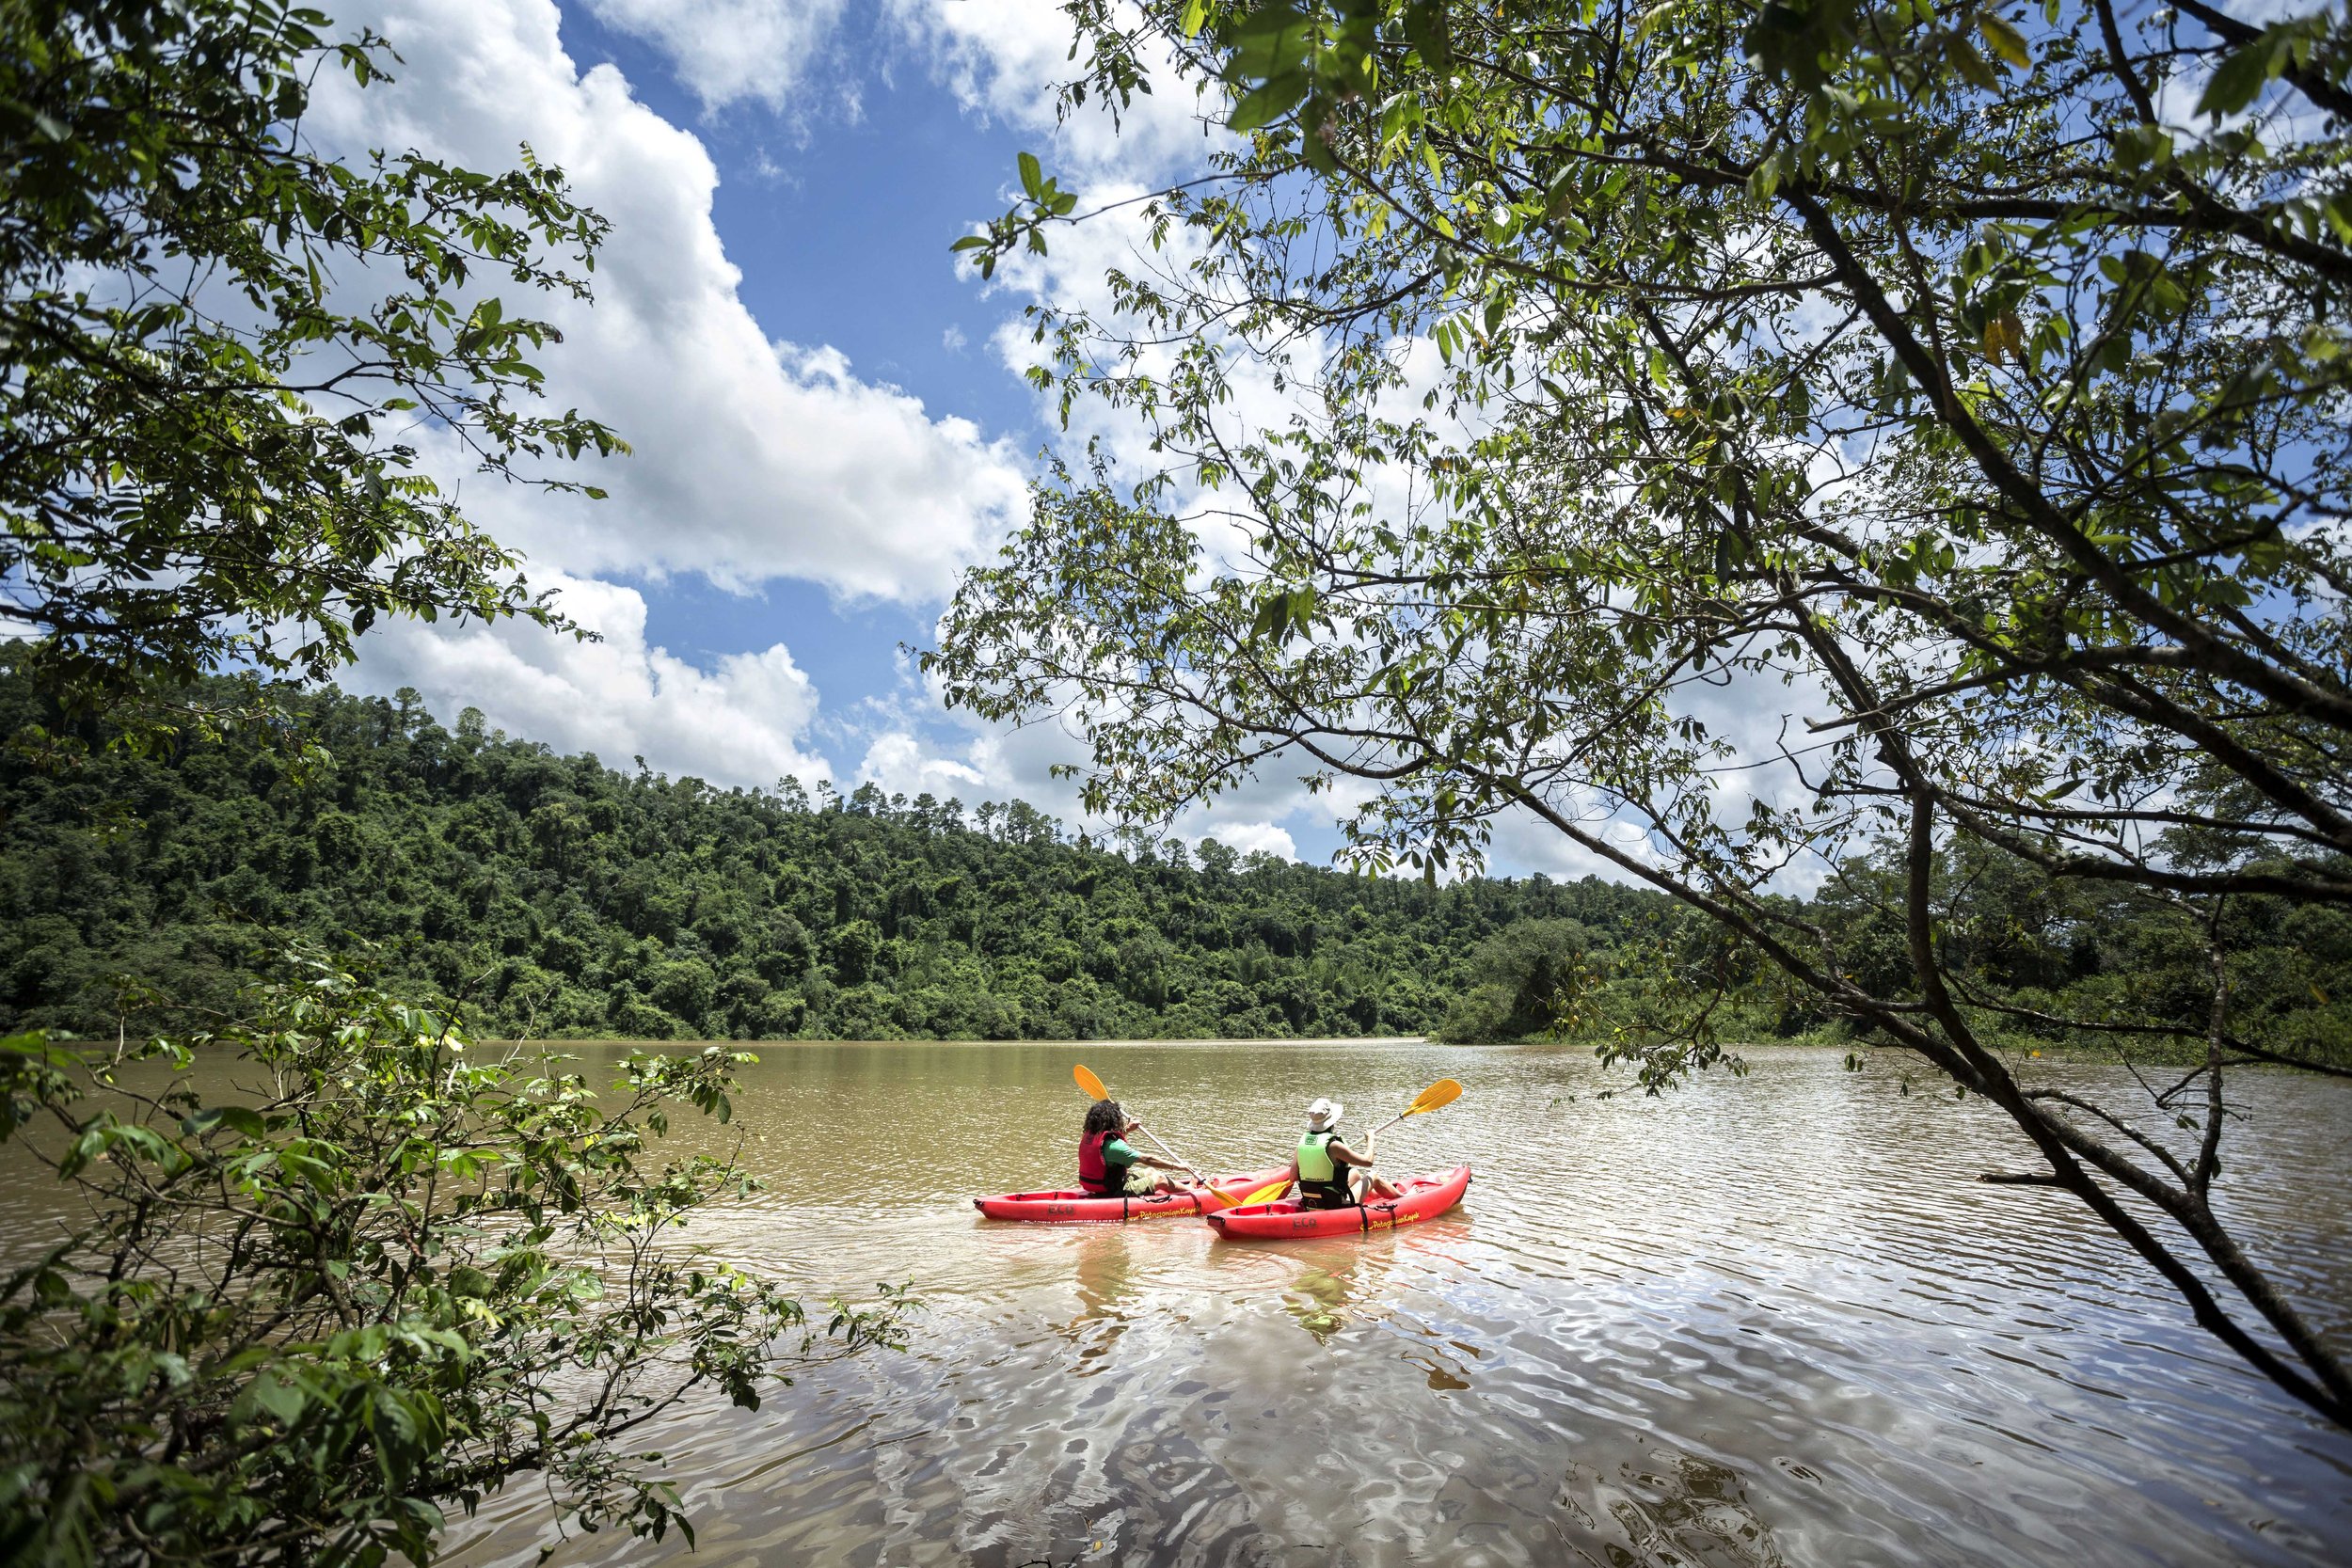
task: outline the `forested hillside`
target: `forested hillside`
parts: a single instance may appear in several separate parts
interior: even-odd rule
[[[177,1002],[222,1003],[294,932],[371,950],[386,979],[461,999],[489,1032],[569,1037],[1058,1037],[1357,1036],[1432,1030],[1464,988],[1480,943],[1518,921],[1567,918],[1610,941],[1630,937],[1666,913],[1661,896],[1601,882],[1475,880],[1440,889],[1234,854],[1212,843],[1135,860],[1090,846],[1028,806],[885,798],[877,789],[741,791],[606,766],[485,731],[470,709],[449,730],[417,705],[326,693],[295,701],[300,725],[326,756],[304,776],[282,745],[195,743],[156,761],[105,754],[63,774],[0,760],[7,851],[0,863],[0,1009],[11,1023],[111,1029],[118,976],[135,976]],[[0,699],[21,707],[32,700],[11,682]]]
[[[1834,1024],[1659,894],[1599,880],[1471,879],[1436,888],[1200,847],[1112,852],[1026,806],[884,797],[877,788],[723,790],[489,733],[470,709],[446,729],[419,705],[326,692],[294,703],[312,760],[283,739],[193,743],[153,759],[103,752],[64,770],[0,756],[0,1023],[111,1032],[128,981],[168,1006],[224,1008],[299,935],[366,961],[389,984],[458,1000],[487,1033],[581,1037],[1266,1037],[1426,1033],[1460,1039],[1706,1030],[1727,1041],[1793,1037]],[[1996,1036],[2178,1052],[2152,1037],[2039,1029],[2032,1015],[2072,1012],[2125,1026],[2203,1025],[2212,997],[2211,934],[2197,915],[2126,893],[2058,885],[1979,849],[1944,867],[1943,944]],[[2232,1035],[2259,1049],[2352,1062],[2352,918],[2242,896],[2225,910]],[[1911,984],[1895,868],[1858,860],[1796,912],[1825,926],[1889,992]],[[10,728],[40,715],[19,682],[0,678]]]

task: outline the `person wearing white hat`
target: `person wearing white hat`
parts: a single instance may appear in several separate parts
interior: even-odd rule
[[[1317,1209],[1343,1207],[1366,1200],[1367,1196],[1391,1199],[1401,1196],[1395,1187],[1375,1172],[1371,1148],[1360,1156],[1341,1141],[1339,1127],[1344,1106],[1327,1098],[1319,1098],[1306,1109],[1308,1127],[1289,1172],[1304,1207]]]

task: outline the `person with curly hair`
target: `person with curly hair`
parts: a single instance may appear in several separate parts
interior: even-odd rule
[[[1186,1167],[1139,1153],[1126,1143],[1125,1137],[1140,1128],[1141,1122],[1127,1117],[1120,1102],[1106,1099],[1094,1101],[1087,1114],[1079,1148],[1079,1179],[1081,1187],[1090,1196],[1139,1196],[1155,1190],[1168,1182],[1167,1174],[1184,1171]]]

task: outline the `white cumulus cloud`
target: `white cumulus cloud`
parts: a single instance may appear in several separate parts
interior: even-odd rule
[[[351,685],[380,691],[415,684],[445,718],[474,705],[509,731],[621,764],[641,753],[657,768],[746,785],[834,772],[808,737],[819,732],[817,690],[782,642],[697,664],[647,642],[644,597],[612,578],[653,583],[686,575],[743,591],[781,578],[815,581],[845,599],[934,604],[1024,506],[1025,460],[967,420],[937,417],[904,390],[861,378],[840,352],[820,342],[774,341],[748,309],[712,216],[718,171],[699,138],[645,107],[612,66],[580,70],[564,51],[553,0],[364,0],[337,13],[342,29],[373,28],[399,51],[394,82],[363,90],[326,82],[304,128],[322,150],[356,159],[371,149],[413,150],[483,170],[512,166],[524,145],[569,176],[571,192],[612,223],[594,275],[595,305],[505,291],[509,310],[553,320],[565,340],[537,354],[550,409],[576,408],[616,428],[634,452],[570,470],[612,492],[602,503],[483,481],[446,436],[420,435],[429,467],[496,538],[527,553],[534,584],[557,583],[564,610],[606,638],[584,646],[528,627],[383,626],[365,640]],[[823,3],[769,15],[754,1],[664,6],[609,0],[612,20],[667,28],[684,55],[711,44],[739,23],[738,54],[758,48],[803,60],[842,8]],[[708,71],[696,79],[711,102],[751,88]],[[381,283],[361,274],[339,280],[357,298]]]
[[[678,77],[710,110],[748,99],[782,112],[823,50],[841,16],[844,0],[587,0],[589,9],[604,24],[651,42],[665,55]]]
[[[1116,109],[1093,96],[1065,118],[1058,110],[1057,90],[1079,73],[1087,51],[1071,59],[1072,25],[1060,0],[883,0],[901,35],[968,113],[1025,130],[1043,139],[1080,178],[1114,173],[1148,180],[1201,158],[1215,137],[1225,137],[1220,119],[1204,134],[1201,106],[1191,86],[1177,79],[1155,50],[1145,53],[1157,89]],[[1122,8],[1121,21],[1134,22],[1133,8]]]
[[[939,753],[910,730],[891,730],[874,736],[857,771],[859,779],[872,783],[888,794],[902,794],[911,799],[929,793],[940,800],[971,797],[965,803],[976,804],[984,797],[991,781],[978,768]]]
[[[308,128],[328,149],[413,148],[487,169],[512,165],[522,143],[568,174],[574,193],[613,226],[596,267],[593,308],[545,296],[508,305],[556,321],[566,340],[540,355],[550,407],[575,406],[620,431],[634,455],[578,466],[612,495],[602,504],[474,485],[465,499],[499,537],[571,574],[698,574],[733,588],[783,577],[813,580],[845,595],[927,603],[946,593],[961,564],[980,555],[1023,504],[1025,467],[1016,451],[961,418],[933,418],[916,397],[858,377],[837,350],[770,341],[738,293],[739,276],[712,223],[717,170],[699,139],[641,104],[613,67],[579,71],[562,47],[553,0],[374,0],[341,21],[375,26],[404,56],[393,86],[323,93]]]
[[[1265,852],[1292,862],[1298,858],[1295,843],[1289,832],[1271,822],[1230,822],[1215,826],[1215,831],[1200,834],[1200,839],[1212,839],[1244,855],[1255,852]]]
[[[841,0],[584,0],[600,22],[644,41],[662,55],[672,73],[711,111],[747,101],[794,119],[819,81],[852,113],[860,98],[856,85],[833,67],[847,55],[839,34],[853,16],[877,18],[882,25],[860,38],[859,55],[879,55],[882,70],[912,62],[973,118],[1029,132],[1074,170],[1094,174],[1116,168],[1133,174],[1199,158],[1206,143],[1195,93],[1155,60],[1158,92],[1138,95],[1116,111],[1092,97],[1066,117],[1059,111],[1058,90],[1082,69],[1071,57],[1072,24],[1061,0],[883,0],[864,15],[848,11]],[[1131,7],[1120,21],[1136,21]]]
[[[819,693],[783,645],[725,656],[709,668],[699,667],[647,642],[645,600],[633,589],[593,580],[557,578],[566,611],[602,640],[583,642],[519,621],[440,629],[406,621],[389,622],[368,639],[369,653],[352,684],[381,694],[414,686],[445,724],[467,706],[479,707],[490,723],[564,752],[594,752],[605,764],[626,768],[639,754],[659,769],[726,785],[771,786],[787,773],[808,783],[832,774],[828,763],[804,749],[803,736],[816,717]]]

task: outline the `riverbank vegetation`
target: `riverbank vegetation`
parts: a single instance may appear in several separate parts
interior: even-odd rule
[[[1112,851],[1025,805],[890,799],[875,789],[740,791],[610,768],[485,730],[475,714],[446,729],[417,703],[319,693],[290,700],[285,732],[187,740],[150,756],[108,744],[103,728],[71,729],[92,758],[67,774],[0,756],[0,1020],[111,1034],[126,999],[134,1017],[155,1022],[156,999],[219,1010],[296,938],[367,955],[387,984],[460,1006],[480,1029],[501,1037],[665,1038],[1282,1037],[1425,1033],[1459,1041],[1547,1037],[1598,1044],[1690,1027],[1695,1008],[1725,1041],[1856,1040],[1838,1016],[1720,944],[1708,926],[1657,891],[1603,880],[1466,879],[1438,887],[1171,844]],[[2208,1005],[2205,935],[2164,902],[2047,884],[2015,859],[1981,852],[1939,873],[1940,941],[1985,1004],[2016,1009],[1985,1022],[2020,1047],[2105,1049],[2111,1037],[2034,1022],[2065,1015],[2122,1025],[2195,1024]],[[2352,916],[2249,897],[2232,912],[2236,1036],[2260,1049],[2352,1066]],[[1894,867],[1862,858],[1798,910],[1842,932],[1869,983],[1898,986],[1908,953],[1883,911]],[[20,680],[0,680],[0,719],[61,723]]]
[[[1672,910],[1658,895],[1608,882],[1472,881],[1442,889],[1172,844],[1126,857],[1079,840],[1029,805],[893,800],[873,789],[740,791],[606,767],[485,731],[475,714],[446,729],[418,705],[323,693],[290,699],[291,733],[188,741],[153,757],[104,749],[67,775],[0,756],[0,811],[11,827],[0,861],[0,1017],[111,1033],[120,977],[179,1002],[217,1006],[295,934],[368,953],[388,982],[453,1000],[493,1035],[643,1038],[815,1037],[1232,1037],[1422,1033],[1438,1027],[1468,983],[1479,943],[1522,921],[1569,921],[1593,942],[1634,945]],[[0,682],[0,705],[14,722],[33,721],[24,683]]]
[[[144,1561],[429,1562],[444,1524],[515,1476],[534,1475],[568,1526],[692,1536],[677,1493],[640,1430],[707,1389],[749,1409],[807,1361],[898,1338],[904,1302],[889,1291],[863,1308],[837,1302],[816,1323],[783,1291],[678,1243],[681,1226],[751,1184],[728,1161],[662,1156],[673,1110],[727,1118],[739,1055],[722,1049],[628,1056],[609,1089],[539,1052],[485,1050],[449,1023],[309,958],[248,999],[242,1022],[204,1034],[85,1048],[34,1035],[0,1038],[0,1136],[60,1182],[45,1235],[18,1237],[0,1303],[0,1547],[10,1561],[65,1565]],[[197,1082],[248,1085],[208,1098]]]

